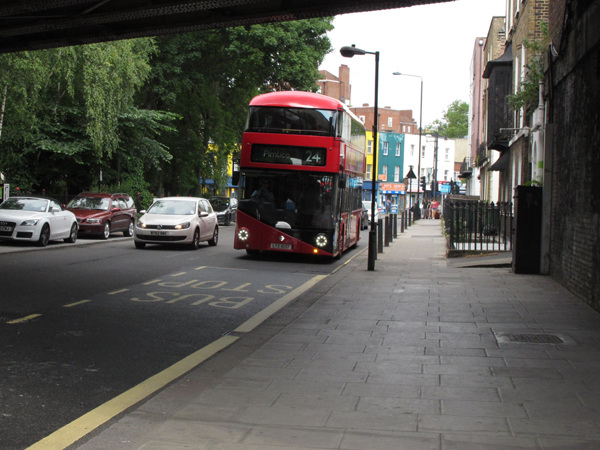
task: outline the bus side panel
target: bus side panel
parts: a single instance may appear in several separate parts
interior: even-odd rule
[[[331,253],[324,251],[286,234],[255,219],[242,211],[238,209],[236,220],[236,228],[234,238],[234,249],[241,249],[263,251],[270,251],[294,253],[314,254],[324,256],[333,256]],[[239,231],[243,229],[248,230],[249,235],[248,239],[244,241],[239,238]]]

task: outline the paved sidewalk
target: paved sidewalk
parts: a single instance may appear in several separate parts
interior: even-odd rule
[[[514,275],[509,268],[501,265],[461,267],[446,258],[439,220],[418,221],[379,255],[374,273],[366,270],[366,251],[258,328],[77,448],[90,449],[371,449],[600,449],[600,317],[547,276]]]

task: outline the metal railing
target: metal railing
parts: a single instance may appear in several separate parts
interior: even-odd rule
[[[513,212],[512,203],[508,202],[490,203],[478,200],[447,199],[444,201],[443,216],[445,229],[448,236],[449,250],[483,252],[512,251],[511,235],[512,236]]]

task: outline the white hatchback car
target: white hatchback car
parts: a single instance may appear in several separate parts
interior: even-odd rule
[[[192,197],[167,197],[156,199],[147,211],[142,211],[142,215],[135,224],[134,240],[136,248],[142,249],[147,244],[185,244],[196,250],[200,246],[200,242],[207,241],[210,246],[216,246],[218,242],[218,235],[219,231],[217,218],[208,199]]]
[[[0,204],[0,240],[6,240],[34,242],[41,246],[45,246],[52,240],[62,240],[73,243],[77,240],[78,227],[76,217],[72,212],[63,210],[60,204],[55,200],[43,197],[11,197]]]

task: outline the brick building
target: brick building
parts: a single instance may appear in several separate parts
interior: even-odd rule
[[[600,181],[600,59],[600,0],[551,0],[549,10],[549,42],[545,63],[546,134],[544,169],[544,209],[542,243],[543,265],[547,265],[549,273],[568,289],[596,309],[600,311],[600,198],[598,194]]]
[[[417,123],[413,117],[413,110],[395,110],[388,106],[379,109],[378,124],[379,132],[392,132],[404,134],[419,134]],[[360,107],[350,107],[350,110],[360,118],[364,123],[367,130],[372,130],[374,122],[374,107],[364,104]]]
[[[337,99],[343,102],[344,104],[349,105],[351,100],[351,87],[349,81],[349,68],[346,64],[339,67],[339,74],[336,76],[329,72],[324,70],[319,70],[320,78],[317,82],[321,94]]]

